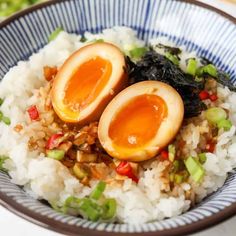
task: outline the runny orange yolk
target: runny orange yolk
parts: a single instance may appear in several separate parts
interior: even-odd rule
[[[109,127],[108,134],[112,141],[114,147],[127,148],[129,149],[134,148],[140,148],[142,147],[155,137],[163,119],[168,115],[167,107],[165,102],[160,96],[152,95],[145,94],[137,96],[131,100],[116,114],[111,123]]]
[[[97,56],[87,61],[81,65],[79,67],[75,72],[68,82],[65,89],[64,99],[64,103],[73,111],[80,111],[86,107],[96,99],[96,98],[106,85],[108,82],[112,72],[112,65],[109,61]]]

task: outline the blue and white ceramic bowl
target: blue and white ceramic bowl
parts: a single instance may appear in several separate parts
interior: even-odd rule
[[[127,25],[138,31],[138,37],[147,41],[151,38],[159,36],[166,36],[178,45],[186,45],[187,50],[195,50],[198,54],[212,61],[216,66],[230,74],[232,80],[236,82],[236,20],[220,11],[194,1],[160,0],[69,0],[65,1],[53,1],[45,3],[24,11],[8,19],[0,24],[0,79],[2,79],[5,73],[20,60],[24,60],[47,43],[47,37],[56,28],[62,26],[66,31],[80,34],[87,30],[94,33],[115,25]],[[124,224],[94,223],[78,218],[57,213],[44,203],[31,198],[19,187],[11,183],[8,175],[0,172],[0,203],[13,212],[41,226],[70,235],[83,235],[98,236],[123,235],[128,233],[132,236],[138,233],[146,236],[157,235],[181,235],[200,230],[218,223],[226,219],[236,213],[236,170],[229,176],[223,187],[186,213],[174,218],[146,224],[133,226]]]

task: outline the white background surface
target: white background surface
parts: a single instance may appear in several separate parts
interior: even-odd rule
[[[3,236],[60,236],[60,234],[55,233],[51,231],[47,230],[28,222],[17,216],[8,211],[0,206],[0,235]],[[212,228],[196,234],[191,235],[193,236],[232,236],[236,235],[236,216],[227,221]],[[227,3],[227,1],[221,0],[200,0],[213,5],[224,10],[235,17],[236,17],[236,3],[234,4]]]

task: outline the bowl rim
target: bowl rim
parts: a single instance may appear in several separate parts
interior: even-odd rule
[[[0,205],[16,215],[30,222],[47,229],[63,234],[74,236],[82,235],[85,236],[89,234],[91,236],[124,236],[126,233],[130,236],[135,236],[139,235],[146,236],[161,236],[186,235],[192,233],[198,232],[214,226],[227,220],[235,215],[236,215],[236,202],[228,206],[216,213],[210,216],[196,222],[175,228],[170,229],[166,229],[162,231],[144,232],[128,233],[100,231],[92,229],[85,228],[78,226],[75,227],[68,224],[59,222],[51,218],[45,218],[45,216],[39,214],[25,207],[19,203],[15,201],[10,197],[0,191]],[[0,30],[15,20],[32,12],[43,8],[52,5],[62,2],[70,1],[72,0],[50,0],[32,6],[19,12],[8,18],[0,23]],[[205,3],[194,0],[175,0],[175,1],[188,3],[212,11],[236,24],[236,18],[221,10]]]
[[[47,6],[54,5],[61,2],[72,1],[70,0],[49,0],[47,1],[33,5],[14,14],[1,22],[0,23],[0,30],[4,27],[20,17],[21,17],[36,10],[43,8]],[[233,16],[215,7],[199,1],[197,0],[175,0],[173,1],[189,3],[201,7],[219,14],[220,15],[226,18],[236,24],[236,17]]]

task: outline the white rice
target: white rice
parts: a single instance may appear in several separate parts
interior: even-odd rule
[[[52,159],[46,158],[44,154],[39,151],[29,151],[28,146],[29,137],[44,135],[42,131],[46,129],[41,122],[30,122],[26,111],[29,106],[36,104],[39,108],[43,105],[39,98],[39,88],[47,85],[42,72],[43,66],[55,66],[60,67],[68,56],[85,44],[80,41],[80,36],[61,32],[59,36],[38,52],[30,57],[28,61],[21,61],[6,74],[0,85],[0,97],[5,99],[1,109],[4,114],[12,119],[10,127],[0,122],[0,155],[8,155],[11,159],[6,161],[4,167],[8,169],[13,183],[24,186],[26,191],[35,198],[45,199],[51,202],[62,202],[69,196],[83,197],[89,194],[92,189],[81,184],[75,177],[71,175],[67,168],[57,161]],[[163,163],[153,162],[147,170],[143,172],[138,185],[134,184],[130,179],[126,179],[122,187],[108,185],[105,191],[105,196],[115,198],[118,204],[117,217],[119,221],[131,224],[137,224],[179,215],[190,207],[190,201],[185,199],[184,191],[188,191],[192,188],[200,200],[223,185],[228,173],[236,166],[236,107],[233,103],[236,99],[236,93],[231,92],[226,88],[218,87],[218,94],[221,101],[221,106],[230,110],[230,118],[234,125],[228,132],[224,132],[219,136],[215,153],[207,153],[207,160],[204,166],[206,174],[202,183],[198,184],[191,182],[182,184],[177,197],[169,196],[162,191],[164,183],[161,177],[161,173],[165,167]],[[101,34],[94,35],[86,32],[85,37],[90,41],[97,39],[103,39],[116,45],[124,51],[128,51],[134,47],[143,46],[144,42],[137,39],[134,31],[125,27],[116,27],[104,30]],[[185,152],[196,156],[196,150],[201,134],[208,132],[208,123],[202,120],[199,124],[190,124],[182,128],[181,135],[191,148]],[[18,124],[22,124],[24,128],[19,134],[12,129]],[[185,53],[182,58],[183,63],[187,57],[195,57],[194,53]],[[51,114],[44,114],[45,118],[51,122]],[[55,130],[46,130],[52,133],[59,128],[55,126]],[[180,66],[185,69],[184,63]],[[150,41],[155,44],[157,40]],[[159,42],[163,42],[162,38]]]

